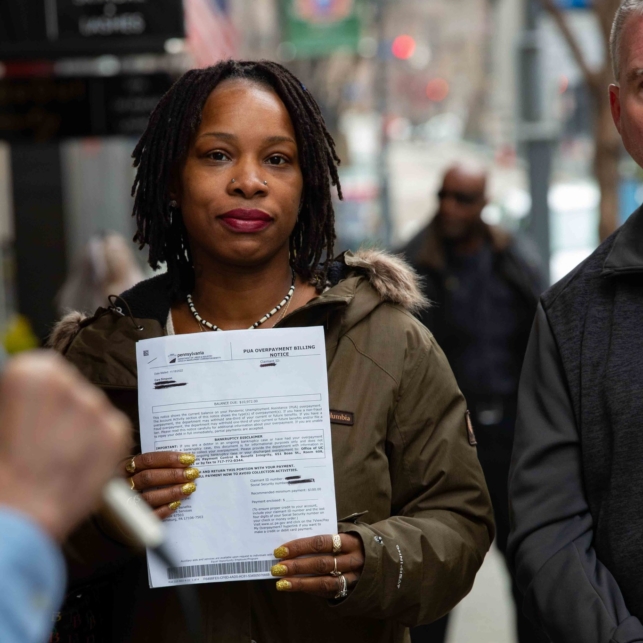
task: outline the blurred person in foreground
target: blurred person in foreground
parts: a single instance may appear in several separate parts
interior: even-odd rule
[[[94,312],[98,307],[104,304],[110,294],[117,294],[129,289],[144,279],[144,275],[137,262],[132,249],[132,244],[121,235],[113,231],[93,236],[86,245],[56,297],[56,302],[59,313],[64,314],[70,311]]]
[[[643,641],[643,446],[641,423],[643,406],[643,210],[638,209],[614,235],[610,236],[591,256],[541,297],[520,384],[519,415],[510,481],[512,530],[509,541],[509,555],[518,585],[524,594],[524,612],[545,631],[553,643],[630,643]],[[643,0],[627,0],[618,10],[613,27],[611,49],[616,81],[609,89],[613,118],[626,148],[638,165],[643,167]]]
[[[450,610],[469,590],[494,535],[491,506],[476,452],[467,439],[466,407],[447,362],[429,332],[410,314],[425,303],[413,272],[403,261],[379,251],[348,252],[334,260],[334,212],[330,186],[339,186],[335,148],[315,99],[299,80],[278,63],[228,60],[209,68],[186,72],[160,101],[133,155],[137,167],[135,209],[140,243],[149,246],[151,267],[167,260],[167,271],[122,294],[118,308],[101,309],[91,318],[70,317],[58,326],[53,340],[69,359],[112,396],[119,406],[137,420],[136,341],[147,338],[224,330],[323,326],[325,330],[330,406],[346,419],[334,417],[331,426],[338,534],[317,533],[277,546],[272,580],[195,584],[206,616],[206,643],[354,643],[408,643],[408,626],[434,620]],[[106,604],[113,643],[187,643],[190,639],[181,622],[176,588],[150,589],[144,552],[128,552],[98,531],[94,522],[72,544],[85,561],[84,572],[111,575]],[[130,480],[162,519],[172,516],[181,502],[197,501],[200,493],[217,494],[217,479],[206,479],[201,490],[198,469],[190,468],[188,480],[180,453],[156,452],[136,455],[128,465]]]
[[[0,642],[5,643],[44,643],[51,630],[53,615],[62,600],[65,582],[65,565],[59,546],[69,533],[96,505],[102,487],[114,470],[119,459],[126,454],[130,428],[124,415],[112,408],[105,395],[90,385],[70,366],[54,354],[30,353],[10,360],[0,383]]]
[[[482,212],[487,203],[487,171],[475,164],[456,164],[446,171],[438,196],[439,208],[432,222],[403,249],[405,256],[424,280],[424,293],[434,305],[421,313],[420,318],[432,333],[445,353],[468,404],[477,442],[478,454],[492,499],[497,532],[496,544],[504,556],[509,532],[508,499],[508,475],[512,449],[520,371],[541,287],[538,263],[515,238],[501,228],[488,225],[482,220]],[[445,640],[448,616],[432,624],[414,629],[411,635],[415,643],[433,643]],[[528,643],[542,640],[534,627],[517,611],[518,641]],[[513,587],[514,600],[519,604],[519,595]]]

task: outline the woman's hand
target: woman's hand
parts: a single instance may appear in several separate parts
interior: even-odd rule
[[[330,574],[335,571],[335,561],[337,571],[342,573],[346,580],[346,584],[349,591],[357,584],[363,569],[365,558],[363,545],[360,538],[351,534],[340,534],[341,542],[341,553],[333,554],[333,535],[326,535],[300,539],[289,542],[275,550],[274,556],[283,560],[271,568],[272,575],[282,577],[277,583],[277,591],[303,592],[329,599],[335,598],[343,588],[341,577]],[[301,556],[311,556],[305,559]]]
[[[121,466],[123,472],[132,488],[140,492],[144,500],[154,509],[157,516],[161,519],[165,519],[177,510],[182,501],[196,491],[196,485],[193,481],[201,475],[198,469],[191,466],[197,458],[191,454],[172,452],[151,452],[128,458]]]

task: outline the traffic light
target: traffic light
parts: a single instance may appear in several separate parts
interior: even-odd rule
[[[412,36],[404,34],[396,37],[392,42],[391,51],[396,58],[403,60],[407,60],[412,57],[416,49],[416,41]]]

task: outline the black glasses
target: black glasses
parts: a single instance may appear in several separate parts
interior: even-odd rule
[[[452,191],[441,189],[437,195],[440,201],[444,200],[448,198],[453,198],[458,204],[465,205],[472,205],[478,202],[483,196],[479,193],[469,193],[458,191]]]

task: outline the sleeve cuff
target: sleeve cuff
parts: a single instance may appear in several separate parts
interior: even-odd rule
[[[2,552],[0,552],[0,569],[3,576],[7,574],[11,577],[19,576],[28,593],[27,599],[41,612],[46,613],[48,618],[59,607],[64,595],[66,572],[64,559],[58,546],[30,517],[17,511],[0,506],[0,533],[2,533]],[[0,587],[3,580],[0,576]]]
[[[348,533],[360,537],[364,546],[365,556],[365,564],[358,583],[350,593],[347,598],[339,602],[330,602],[331,606],[338,615],[364,613],[364,605],[371,604],[377,591],[376,579],[379,578],[384,547],[378,542],[378,537],[366,524],[340,523],[338,527],[339,533]]]
[[[633,616],[630,616],[622,622],[613,634],[610,643],[638,643],[643,642],[643,627],[639,619]]]

